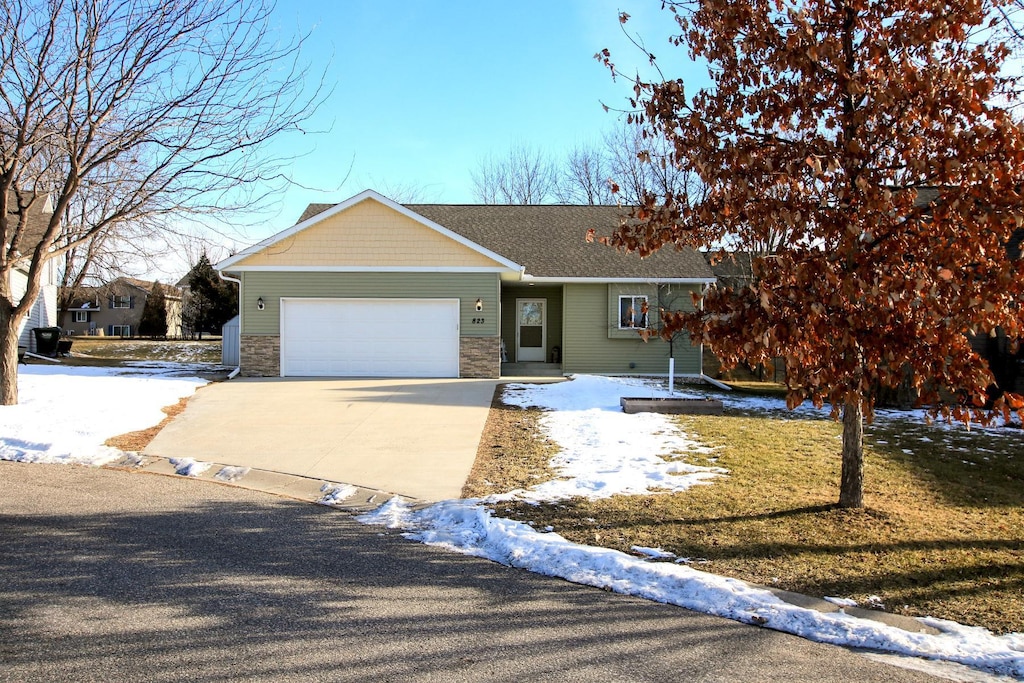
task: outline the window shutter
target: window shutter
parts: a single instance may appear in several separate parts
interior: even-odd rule
[[[111,309],[115,308],[114,307],[115,299],[113,295],[108,296],[108,307]]]
[[[134,308],[134,301],[135,297],[133,296],[129,296],[129,308],[132,309]]]
[[[113,336],[113,326],[114,325],[110,324],[107,327],[107,335],[109,336]]]

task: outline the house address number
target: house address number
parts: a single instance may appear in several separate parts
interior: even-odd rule
[[[472,318],[472,321],[471,319],[472,324],[484,324],[486,319],[481,317],[482,318]]]

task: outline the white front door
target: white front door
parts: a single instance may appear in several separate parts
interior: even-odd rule
[[[538,361],[543,363],[546,359],[546,299],[516,299],[517,315],[517,326],[516,337],[517,345],[516,362]]]

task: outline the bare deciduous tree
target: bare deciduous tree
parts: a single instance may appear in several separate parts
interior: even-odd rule
[[[112,198],[80,190],[67,205],[62,220],[62,229],[53,247],[63,251],[59,264],[58,320],[62,320],[80,288],[87,285],[97,285],[122,276],[138,277],[155,266],[157,257],[167,251],[160,224],[149,220],[143,215],[132,220],[110,225],[108,229],[94,233],[91,237],[83,241],[79,237],[88,232],[88,226],[99,216],[107,215],[113,204]]]
[[[120,227],[143,219],[162,224],[184,213],[222,213],[252,206],[284,182],[279,168],[284,159],[267,151],[270,142],[298,128],[312,114],[321,97],[319,83],[306,83],[308,73],[298,60],[302,38],[283,42],[269,25],[272,5],[258,0],[7,0],[0,8],[0,405],[17,403],[17,332],[41,289],[41,276],[49,261]],[[79,195],[106,197],[106,203],[90,207],[86,221],[64,222],[70,208]],[[29,216],[50,198],[54,211],[39,230],[30,230]],[[11,282],[15,268],[27,272],[24,295],[15,297]]]
[[[484,204],[541,204],[549,201],[555,196],[559,178],[557,167],[543,151],[524,144],[516,144],[510,148],[506,157],[500,158],[489,155],[482,159],[477,169],[471,173],[476,198]]]
[[[671,147],[663,138],[644,135],[643,130],[635,126],[625,125],[612,130],[605,135],[604,143],[609,159],[610,177],[618,187],[617,195],[620,202],[629,205],[638,205],[643,203],[647,195],[653,194],[659,196],[688,194],[697,198],[703,186],[697,174],[689,168],[680,166],[673,157]]]
[[[667,194],[698,196],[703,186],[697,174],[691,169],[679,165],[674,161],[671,148],[664,139],[647,135],[633,125],[623,125],[607,133],[599,145],[579,144],[569,150],[561,166],[540,150],[520,144],[511,148],[506,157],[485,156],[471,175],[476,198],[483,203],[535,204],[556,201],[567,204],[615,204],[639,205],[650,194],[661,196]]]
[[[556,193],[559,202],[569,204],[606,205],[615,203],[615,196],[612,191],[610,167],[607,154],[601,148],[590,145],[577,145],[568,152]]]

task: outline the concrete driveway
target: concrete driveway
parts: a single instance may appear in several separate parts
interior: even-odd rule
[[[182,413],[158,434],[143,454],[168,458],[185,458],[309,477],[385,491],[427,501],[457,498],[473,464],[497,381],[456,379],[314,379],[252,378],[216,383],[199,390]]]

